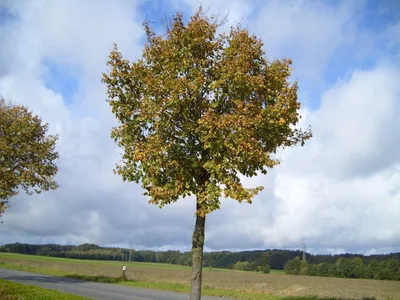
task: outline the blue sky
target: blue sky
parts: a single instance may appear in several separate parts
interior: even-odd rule
[[[57,63],[47,59],[43,60],[43,65],[45,69],[43,73],[44,73],[42,78],[47,88],[48,88],[62,95],[65,102],[67,104],[71,103],[75,94],[79,88],[79,81],[81,74],[80,68],[76,66],[72,66],[67,64]]]
[[[15,14],[5,5],[0,4],[0,25],[4,26],[3,25],[8,22],[15,21],[17,18]]]
[[[348,30],[356,30],[360,35],[338,47],[321,74],[323,81],[315,85],[312,80],[308,80],[307,76],[301,76],[296,69],[297,62],[294,58],[294,76],[299,79],[301,91],[305,92],[309,98],[306,102],[309,108],[317,108],[323,91],[327,86],[335,84],[338,78],[346,76],[355,68],[367,69],[374,68],[377,62],[376,58],[383,55],[390,56],[398,52],[398,46],[389,44],[390,37],[386,36],[385,32],[389,26],[395,25],[399,17],[399,12],[395,8],[395,1],[374,1],[370,0],[361,5],[354,17],[357,19],[356,27]],[[63,95],[65,102],[70,103],[74,95],[78,91],[81,72],[79,66],[72,66],[67,63],[59,62],[50,58],[46,58],[42,61],[45,68],[43,79],[47,87]],[[178,11],[183,13],[186,21],[191,13],[191,6],[186,3],[166,0],[153,2],[148,0],[137,3],[138,17],[140,21],[149,20],[159,34],[163,33],[162,22],[164,17],[171,16]],[[262,5],[263,1],[256,1],[252,10],[244,24],[252,32],[251,19],[259,17],[257,7]],[[4,6],[0,11],[0,15],[4,15],[6,22],[15,21],[17,16]],[[285,48],[280,56],[296,57],[296,49]],[[338,7],[341,1],[325,1],[324,5],[328,7]],[[372,51],[367,51],[362,47],[371,47]],[[213,6],[204,5],[205,9]],[[372,34],[375,38],[368,40]],[[141,43],[146,42],[142,36]],[[229,14],[229,10],[225,12]]]
[[[399,114],[400,47],[400,10],[396,0],[378,1],[254,0],[205,0],[201,2],[210,14],[228,15],[228,22],[223,31],[240,21],[253,33],[263,39],[268,59],[287,57],[293,58],[293,76],[300,84],[299,97],[302,103],[302,127],[313,126],[314,138],[307,146],[281,151],[283,163],[267,175],[243,179],[247,186],[264,185],[265,189],[250,206],[223,199],[221,210],[211,214],[208,220],[206,245],[208,249],[300,248],[304,237],[308,238],[308,250],[317,253],[335,253],[347,251],[366,253],[400,251],[400,154]],[[125,183],[111,171],[121,152],[108,136],[115,120],[106,102],[105,87],[101,82],[101,75],[105,70],[107,57],[114,41],[129,60],[140,56],[144,41],[142,22],[146,19],[154,23],[157,32],[161,34],[163,17],[173,15],[178,9],[188,18],[201,3],[195,0],[133,1],[85,1],[0,1],[0,95],[7,99],[29,106],[49,123],[51,132],[59,134],[59,190],[33,196],[19,195],[13,199],[0,230],[0,243],[8,242],[97,243],[105,245],[123,245],[132,240],[136,248],[169,249],[185,249],[189,248],[193,221],[194,200],[190,198],[161,209],[147,204],[139,185]]]

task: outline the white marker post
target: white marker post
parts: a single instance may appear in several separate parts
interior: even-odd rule
[[[126,278],[126,266],[123,266],[122,271],[123,277]]]

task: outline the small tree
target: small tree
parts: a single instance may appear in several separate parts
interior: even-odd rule
[[[290,275],[298,275],[300,272],[301,262],[300,257],[296,257],[295,259],[287,261],[287,262],[284,267],[284,270],[285,274]]]
[[[347,264],[347,260],[345,258],[341,257],[337,259],[336,264],[336,273],[337,277],[346,277]]]
[[[271,268],[270,267],[267,263],[263,268],[262,270],[264,274],[270,274],[270,273]]]
[[[300,263],[300,268],[299,275],[309,275],[309,265],[307,261],[306,260],[302,260]]]
[[[335,263],[328,263],[328,276],[331,277],[336,277],[337,273],[336,275],[337,271],[336,273],[336,267]]]
[[[399,262],[395,259],[394,258],[390,258],[386,263],[387,268],[392,272],[390,273],[396,274],[400,266]]]
[[[26,107],[19,105],[13,105],[5,102],[4,98],[0,98],[0,217],[7,208],[10,198],[18,194],[18,189],[21,188],[28,194],[39,193],[52,189],[56,189],[58,185],[54,178],[58,170],[55,161],[59,156],[55,148],[57,136],[53,135],[47,135],[48,123],[42,123],[41,118],[32,114]]]
[[[249,268],[250,271],[256,271],[258,266],[257,262],[255,261],[254,261],[250,263]]]
[[[356,257],[352,259],[354,267],[352,277],[358,278],[362,278],[365,277],[365,270],[366,268],[364,264],[362,259],[360,257]]]
[[[367,266],[366,271],[365,277],[368,278],[373,278],[377,279],[378,274],[381,268],[380,269],[380,264],[376,259],[372,259]]]
[[[382,280],[389,280],[393,279],[394,275],[390,269],[386,267],[382,269],[377,273],[377,274],[376,278]]]
[[[156,36],[148,24],[144,25],[147,39],[142,58],[132,63],[124,59],[116,45],[110,55],[108,63],[111,71],[103,76],[103,82],[107,84],[109,103],[120,125],[113,129],[111,136],[124,151],[122,159],[116,170],[124,180],[140,182],[150,198],[149,202],[161,206],[175,202],[180,198],[192,195],[196,196],[196,221],[192,241],[192,283],[190,300],[201,299],[202,266],[206,215],[219,208],[221,196],[250,203],[263,187],[244,188],[238,175],[255,176],[259,172],[266,174],[268,169],[278,165],[279,161],[274,155],[279,148],[302,144],[311,137],[311,131],[303,131],[294,127],[298,122],[300,104],[297,100],[297,82],[290,83],[291,59],[285,59],[268,62],[264,56],[263,43],[238,25],[225,34],[216,34],[220,24],[213,18],[209,18],[199,9],[186,25],[178,13],[166,27],[166,36]]]

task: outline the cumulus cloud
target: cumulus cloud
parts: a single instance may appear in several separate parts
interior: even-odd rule
[[[369,176],[398,162],[400,157],[396,150],[399,146],[399,121],[396,115],[400,108],[400,88],[398,84],[400,77],[398,70],[388,67],[379,67],[371,71],[355,71],[352,75],[349,83],[341,83],[326,92],[322,99],[321,107],[318,111],[319,120],[315,121],[316,132],[320,137],[326,150],[320,154],[323,165],[326,166],[326,173],[330,173],[340,177],[360,175],[361,176]]]
[[[400,104],[399,71],[388,67],[383,66],[374,70],[362,71],[355,71],[349,79],[334,86],[323,95],[319,109],[304,114],[303,124],[312,123],[314,128],[314,138],[307,146],[285,150],[281,154],[283,163],[268,175],[254,180],[246,180],[247,185],[255,186],[261,183],[260,178],[264,179],[267,186],[266,192],[257,197],[253,204],[245,208],[237,206],[231,207],[229,211],[234,226],[229,228],[229,232],[239,232],[244,236],[251,236],[253,247],[260,244],[261,239],[265,247],[299,247],[304,237],[315,247],[330,249],[343,248],[358,251],[375,247],[399,247],[400,236],[398,215],[400,211],[400,158],[398,154],[399,125],[395,116]],[[228,225],[221,229],[216,227],[212,236],[223,236]],[[215,240],[220,248],[226,241]]]
[[[228,26],[240,21],[264,40],[267,54],[270,58],[293,57],[295,72],[301,87],[301,96],[310,100],[303,102],[301,127],[312,125],[315,138],[305,146],[281,151],[283,163],[267,175],[245,180],[247,186],[265,185],[265,189],[250,206],[223,199],[221,210],[214,212],[207,218],[206,249],[238,249],[282,247],[297,248],[305,237],[311,251],[319,252],[366,251],[371,254],[400,248],[399,214],[400,210],[400,176],[398,118],[400,100],[398,58],[400,40],[396,39],[399,26],[394,21],[383,29],[388,48],[379,48],[379,59],[365,67],[364,60],[375,55],[376,32],[360,31],[360,16],[367,8],[362,1],[356,4],[343,1],[335,5],[308,1],[222,1],[201,2],[212,14],[229,17]],[[58,146],[60,153],[58,180],[61,186],[58,190],[32,196],[21,194],[13,199],[0,227],[0,243],[21,242],[77,244],[86,242],[113,245],[126,245],[132,240],[135,247],[157,249],[189,249],[194,221],[194,198],[188,198],[162,209],[149,205],[139,185],[124,182],[112,172],[120,152],[108,135],[115,121],[105,100],[105,88],[100,81],[112,43],[116,42],[126,57],[133,60],[141,54],[143,33],[141,23],[146,13],[146,1],[108,1],[0,1],[8,16],[0,25],[0,94],[8,100],[27,105],[50,124],[50,131],[60,135]],[[191,0],[165,1],[162,5],[171,4],[189,14],[198,8],[200,2]],[[68,97],[59,85],[74,86]],[[50,65],[61,71],[56,75]]]

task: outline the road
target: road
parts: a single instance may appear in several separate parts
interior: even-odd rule
[[[94,299],[103,300],[158,300],[185,300],[189,299],[189,295],[187,294],[146,289],[142,288],[137,288],[120,285],[103,283],[91,282],[61,277],[57,277],[30,273],[21,271],[2,269],[0,267],[0,279],[12,281],[24,284],[37,286],[62,292],[79,295]],[[230,300],[226,298],[209,297],[203,296],[202,299],[207,300]]]

